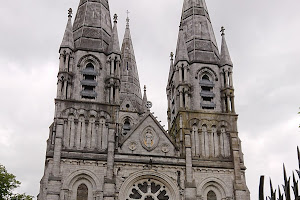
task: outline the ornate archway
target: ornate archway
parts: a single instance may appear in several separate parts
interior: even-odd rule
[[[126,179],[120,189],[119,196],[119,200],[175,200],[180,199],[179,194],[179,190],[177,186],[170,177],[164,174],[153,171],[142,171],[131,175],[130,177]]]

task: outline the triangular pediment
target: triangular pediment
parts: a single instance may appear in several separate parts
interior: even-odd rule
[[[126,98],[122,101],[121,107],[120,105],[120,110],[122,111],[137,112],[135,104],[130,100],[131,99]]]
[[[119,150],[121,152],[119,153],[134,154],[149,156],[173,156],[177,155],[176,147],[172,140],[167,133],[156,119],[151,113],[146,114],[128,135],[121,140],[120,143],[121,145]]]

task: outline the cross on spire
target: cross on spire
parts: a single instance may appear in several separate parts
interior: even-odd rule
[[[171,52],[170,55],[171,60],[173,60],[174,56],[174,54],[175,53]]]
[[[222,36],[225,35],[225,30],[226,30],[222,25],[220,33],[221,31],[222,35],[221,33]]]
[[[118,17],[117,13],[116,15],[115,13],[113,18],[115,23],[117,23]]]
[[[126,14],[127,12],[127,17],[126,22],[127,20],[127,25],[129,25],[129,20],[130,22],[129,15],[130,13],[127,9]]]
[[[73,12],[71,7],[70,9],[69,7],[68,13],[68,17],[72,17]]]

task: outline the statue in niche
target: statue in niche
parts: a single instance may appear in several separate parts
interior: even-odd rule
[[[154,137],[151,131],[152,130],[147,130],[147,132],[145,134],[144,145],[145,143],[146,147],[151,148],[153,146],[154,142]]]

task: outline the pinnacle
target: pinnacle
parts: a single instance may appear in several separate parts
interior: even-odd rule
[[[230,55],[226,41],[225,34],[225,28],[223,27],[221,28],[222,42],[221,49],[220,62],[221,66],[230,65],[228,66],[233,66],[233,65]]]
[[[111,41],[108,48],[108,52],[109,54],[112,53],[121,54],[119,40],[118,36],[117,23],[118,18],[117,14],[115,14],[113,20],[114,18],[114,24],[112,34]]]
[[[71,7],[68,11],[68,20],[65,31],[62,42],[60,48],[71,48],[69,49],[74,50],[74,41],[73,34],[72,19],[71,21],[72,17],[72,10]]]

